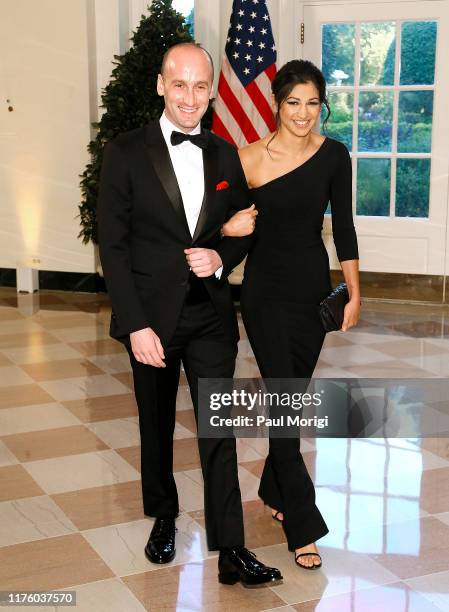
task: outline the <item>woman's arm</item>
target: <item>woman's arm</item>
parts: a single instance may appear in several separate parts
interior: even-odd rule
[[[258,213],[253,203],[250,207],[237,212],[223,225],[221,230],[222,236],[235,237],[241,237],[249,235],[254,231],[256,217]]]
[[[253,233],[255,227],[256,217],[258,213],[253,203],[249,208],[243,209],[234,214],[222,227],[222,236],[237,237],[247,236]],[[249,177],[249,169],[251,165],[255,150],[254,144],[241,148],[238,152],[241,166],[248,189],[248,192],[251,184]]]
[[[220,280],[224,280],[231,273],[233,268],[239,264],[245,257],[252,245],[253,239],[250,232],[246,234],[228,235],[222,236],[222,240],[216,244],[215,249],[222,261],[223,268],[220,276]],[[229,157],[231,192],[229,195],[229,207],[226,215],[230,215],[235,211],[242,211],[244,206],[248,207],[249,201],[248,189],[244,173],[237,152],[234,147],[230,147]]]
[[[361,302],[360,299],[359,271],[359,262],[359,259],[340,261],[345,281],[347,285],[350,299],[344,310],[344,320],[342,326],[342,331],[346,331],[357,324],[359,318]]]
[[[331,183],[331,204],[333,237],[336,249],[349,294],[349,301],[345,308],[342,329],[344,331],[357,324],[360,313],[359,259],[357,238],[353,221],[352,206],[352,167],[350,155],[345,146],[341,143],[341,148],[337,153],[338,157]]]

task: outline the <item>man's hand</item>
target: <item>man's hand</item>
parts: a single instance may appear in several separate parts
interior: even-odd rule
[[[165,357],[163,348],[159,338],[155,332],[150,328],[147,328],[130,333],[131,346],[134,356],[138,362],[156,367],[167,367],[163,360]]]
[[[254,231],[257,213],[254,203],[251,207],[241,210],[236,213],[223,225],[222,230],[223,236],[237,237],[241,237],[249,235]]]
[[[184,250],[187,260],[189,266],[195,275],[201,278],[212,276],[223,264],[219,255],[214,249],[200,248],[192,248]]]

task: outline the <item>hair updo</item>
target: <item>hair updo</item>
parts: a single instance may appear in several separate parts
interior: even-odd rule
[[[291,60],[282,66],[275,76],[271,85],[271,89],[278,107],[275,117],[278,131],[279,127],[279,110],[281,106],[289,96],[296,85],[310,82],[314,84],[318,92],[318,97],[321,104],[327,109],[327,113],[323,123],[323,127],[325,131],[331,112],[326,92],[326,81],[323,74],[320,69],[311,62],[307,60]]]

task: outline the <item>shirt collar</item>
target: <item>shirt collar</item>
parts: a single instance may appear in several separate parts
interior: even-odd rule
[[[161,116],[159,121],[162,132],[165,139],[167,143],[170,143],[170,139],[172,131],[182,131],[169,120],[166,115],[164,110]],[[191,135],[200,134],[201,132],[201,124],[199,123],[190,133]]]

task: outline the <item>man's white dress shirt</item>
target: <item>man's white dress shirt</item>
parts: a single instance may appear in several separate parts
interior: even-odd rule
[[[160,119],[161,130],[167,146],[181,194],[188,225],[191,236],[193,237],[201,209],[204,196],[204,175],[203,152],[201,148],[189,141],[185,141],[177,145],[171,145],[171,133],[174,131],[182,131],[169,120],[164,112]],[[193,135],[201,133],[201,127],[199,123],[189,134]],[[221,278],[222,266],[215,273],[217,278]]]

